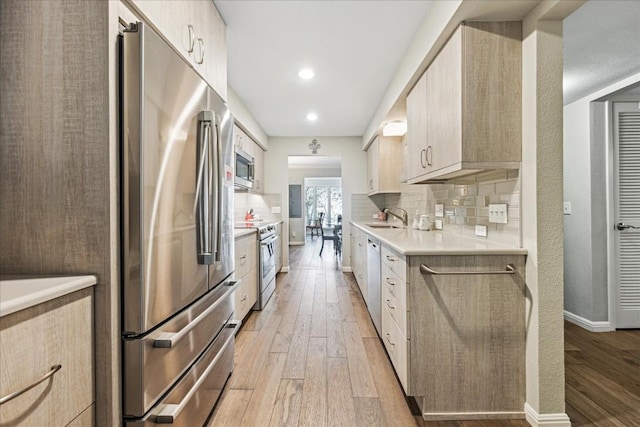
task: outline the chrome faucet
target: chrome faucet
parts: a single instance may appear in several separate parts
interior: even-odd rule
[[[408,226],[408,215],[407,211],[399,207],[397,207],[392,209],[396,209],[402,211],[401,215],[399,215],[393,212],[388,208],[384,208],[384,213],[388,213],[397,218],[400,219],[405,227]]]

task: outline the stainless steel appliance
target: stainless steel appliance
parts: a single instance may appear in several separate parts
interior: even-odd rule
[[[381,255],[380,242],[372,237],[368,235],[367,250],[367,305],[371,318],[379,336],[381,335]]]
[[[237,147],[235,149],[235,187],[242,189],[253,189],[255,168],[255,161],[254,157]]]
[[[232,370],[234,349],[233,292],[238,284],[230,279],[234,269],[233,206],[233,120],[225,104],[188,64],[150,28],[140,23],[133,23],[125,30],[121,41],[122,137],[121,147],[122,289],[123,412],[125,425],[146,426],[165,423],[181,426],[199,426],[206,422]]]
[[[276,226],[271,224],[258,227],[259,251],[259,266],[260,270],[258,299],[254,307],[257,310],[262,310],[265,306],[275,291],[276,283],[276,274],[277,254],[276,245],[279,237],[275,234]]]

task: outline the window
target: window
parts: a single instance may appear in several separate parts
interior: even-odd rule
[[[337,223],[338,215],[342,215],[342,191],[340,178],[305,178],[305,209],[306,219],[308,224],[317,219],[322,211],[325,213],[324,225]]]

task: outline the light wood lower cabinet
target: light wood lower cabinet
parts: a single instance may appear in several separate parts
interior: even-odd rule
[[[351,252],[352,270],[362,295],[365,301],[367,300],[367,263],[366,265],[367,239],[366,235],[363,231],[352,225],[351,228]]]
[[[0,426],[16,425],[34,426],[57,425],[64,426],[69,424],[87,426],[94,425],[93,412],[83,413],[95,402],[94,379],[93,289],[88,288],[5,316],[0,318],[0,397],[22,390],[52,370],[55,365],[61,365],[60,369],[47,379],[28,391],[0,406]]]
[[[525,257],[521,255],[485,255],[481,256],[408,256],[408,304],[410,328],[410,373],[408,387],[420,406],[425,420],[500,418],[524,416],[525,390]],[[441,273],[464,272],[468,274],[458,275],[444,274],[436,275],[420,271],[422,263]],[[516,274],[473,274],[487,271],[504,272],[508,263],[516,267]]]
[[[235,262],[236,266],[235,277],[242,281],[234,293],[235,313],[235,318],[242,321],[257,301],[257,277],[258,272],[257,267],[257,237],[255,232],[247,235],[235,238]]]

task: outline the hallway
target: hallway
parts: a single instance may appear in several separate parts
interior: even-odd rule
[[[216,409],[210,426],[384,426],[441,426],[460,427],[483,426],[529,426],[525,420],[481,422],[424,422],[411,414],[392,367],[377,336],[352,274],[341,272],[341,262],[330,249],[319,256],[321,239],[308,240],[305,246],[290,246],[290,273],[278,275],[276,292],[264,311],[250,313],[237,337],[235,370]]]

